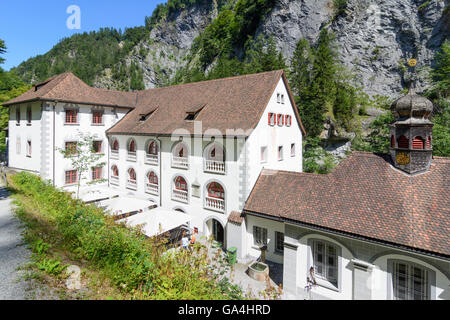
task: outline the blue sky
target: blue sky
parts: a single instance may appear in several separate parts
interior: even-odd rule
[[[111,0],[42,0],[38,1],[30,0],[9,0],[2,3],[0,11],[0,39],[4,40],[8,49],[4,57],[6,61],[1,67],[6,71],[31,57],[47,52],[64,37],[68,37],[74,34],[92,31],[104,27],[123,28],[144,25],[145,16],[150,16],[157,5],[167,0],[127,0],[123,1]],[[66,22],[70,15],[66,13],[67,8],[72,5],[79,6],[81,13],[81,30],[71,30],[67,28]]]

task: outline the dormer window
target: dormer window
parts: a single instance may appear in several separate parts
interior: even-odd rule
[[[158,108],[154,108],[154,109],[145,114],[139,114],[140,119],[138,119],[142,122],[145,122],[157,109]]]
[[[189,121],[193,121],[197,118],[200,113],[204,108],[207,105],[205,104],[201,104],[191,109],[186,111],[187,116],[186,116],[185,120]]]

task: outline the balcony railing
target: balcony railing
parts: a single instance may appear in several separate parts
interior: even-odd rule
[[[146,192],[151,194],[158,195],[159,193],[159,186],[157,184],[147,183],[146,184]]]
[[[174,189],[172,193],[172,196],[174,200],[182,201],[183,202],[187,203],[188,201],[188,192],[186,191],[175,189]]]
[[[114,159],[119,159],[119,151],[117,150],[111,150],[111,158]]]
[[[111,176],[110,180],[111,184],[115,185],[119,185],[119,177],[115,176]]]
[[[156,165],[160,164],[159,163],[159,156],[157,155],[150,154],[146,154],[146,163]]]
[[[127,160],[132,161],[136,161],[137,159],[136,152],[128,152]]]
[[[172,156],[172,165],[173,167],[177,167],[187,169],[189,166],[189,161],[187,157],[180,157]]]
[[[134,180],[128,179],[127,182],[127,187],[128,189],[137,190],[137,184],[136,180]]]
[[[225,162],[221,161],[209,160],[205,160],[204,163],[204,171],[206,172],[219,173],[224,174],[225,172]]]
[[[216,198],[206,197],[206,208],[217,211],[222,212],[226,211],[225,210],[225,200],[223,199]]]

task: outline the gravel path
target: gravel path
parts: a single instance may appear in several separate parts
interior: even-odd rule
[[[17,271],[18,268],[29,262],[30,252],[24,244],[22,240],[20,222],[13,214],[11,208],[11,199],[8,198],[8,192],[2,187],[0,187],[0,300],[23,300],[27,298],[27,293],[28,283],[22,279],[23,271]]]

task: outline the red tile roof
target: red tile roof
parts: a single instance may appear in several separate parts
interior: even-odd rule
[[[53,101],[94,105],[135,108],[137,93],[129,92],[124,92],[108,90],[90,87],[72,73],[64,73],[53,77],[35,85],[31,89],[20,96],[2,104],[5,106],[34,101]]]
[[[228,222],[235,223],[233,224],[241,225],[244,220],[244,215],[240,212],[235,211],[231,212],[228,218]]]
[[[450,158],[434,158],[429,172],[413,176],[409,176],[393,168],[388,155],[378,155],[370,153],[355,152],[330,173],[326,175],[263,170],[243,210],[248,213],[257,213],[285,220],[297,221],[305,224],[375,240],[450,257]]]
[[[202,135],[211,130],[219,130],[224,136],[231,129],[244,131],[242,135],[247,136],[257,125],[277,85],[281,78],[288,84],[283,70],[268,72],[179,85],[154,89],[139,92],[137,107],[106,133],[111,134],[142,135],[170,135],[177,130],[187,130],[190,134],[194,134],[194,121],[186,120],[189,114],[196,114],[195,121],[202,121]],[[289,92],[296,116],[304,134],[305,132],[291,93]],[[142,115],[149,114],[151,110],[155,110],[145,121],[141,121]]]
[[[194,134],[194,122],[186,119],[188,114],[197,113],[196,121],[202,121],[203,134],[209,129],[218,130],[225,135],[227,130],[232,129],[245,131],[243,135],[247,136],[250,130],[254,129],[259,121],[281,77],[285,81],[297,120],[304,135],[306,134],[286,78],[283,70],[274,71],[167,87],[135,92],[124,92],[107,90],[90,87],[72,73],[63,73],[38,84],[22,95],[3,104],[4,106],[34,101],[54,101],[107,106],[125,107],[135,109],[126,116],[107,132],[113,134],[148,135],[152,134],[169,135],[178,129],[185,129]],[[141,121],[143,115],[149,115],[145,121]]]

